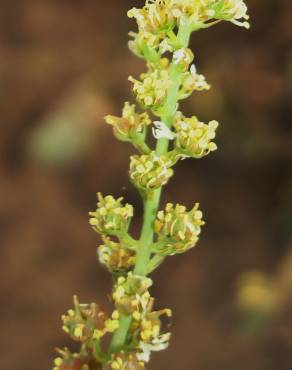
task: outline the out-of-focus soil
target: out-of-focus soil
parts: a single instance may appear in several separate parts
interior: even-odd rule
[[[98,240],[87,224],[87,212],[95,207],[95,193],[99,191],[123,196],[136,207],[134,232],[138,234],[142,208],[138,196],[127,178],[128,158],[132,148],[115,140],[101,118],[108,113],[118,113],[125,99],[131,99],[127,76],[143,70],[143,64],[127,50],[127,32],[135,25],[126,18],[126,11],[138,1],[52,0],[1,1],[0,18],[0,119],[1,125],[0,148],[0,250],[1,272],[0,288],[1,368],[8,370],[36,370],[51,368],[55,346],[72,345],[60,328],[60,316],[72,303],[72,295],[77,293],[83,302],[96,301],[109,308],[108,295],[111,288],[110,276],[97,264],[95,250]],[[209,370],[288,370],[292,368],[292,277],[292,239],[291,235],[292,185],[291,161],[292,157],[291,94],[292,68],[292,5],[290,0],[249,0],[252,28],[248,32],[228,24],[195,34],[192,41],[198,67],[212,85],[211,92],[194,95],[184,106],[185,111],[206,120],[218,119],[221,123],[218,139],[219,151],[200,161],[185,161],[178,165],[176,175],[168,186],[162,201],[180,202],[191,206],[194,201],[200,201],[207,221],[199,246],[185,255],[169,258],[154,276],[155,284],[153,291],[159,307],[172,307],[174,312],[172,327],[173,339],[169,350],[155,355],[148,369]],[[256,271],[268,277],[284,299],[276,303],[277,308],[268,313],[244,311],[237,303],[240,276],[247,271]]]

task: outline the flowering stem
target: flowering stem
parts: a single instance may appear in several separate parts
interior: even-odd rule
[[[153,237],[154,233],[153,226],[157,213],[161,197],[162,187],[161,187],[152,192],[150,200],[148,197],[144,201],[144,219],[140,242],[140,247],[137,253],[137,258],[134,273],[142,276],[146,276],[148,272],[148,265],[151,255],[150,247],[153,242]],[[181,71],[178,65],[172,62],[170,69],[170,78],[171,84],[168,91],[166,103],[164,109],[165,113],[162,117],[162,120],[170,129],[172,125],[175,113],[177,109],[178,95],[181,79],[180,77]],[[187,22],[183,22],[180,27],[178,33],[178,38],[183,47],[187,47],[188,45],[191,33],[191,27]],[[156,155],[162,155],[168,151],[169,139],[159,139],[156,148]]]
[[[58,351],[60,357],[55,359],[53,370],[94,369],[114,370],[123,369],[144,370],[152,352],[167,349],[171,334],[163,331],[161,316],[171,317],[171,309],[153,310],[154,299],[148,291],[154,281],[147,276],[157,268],[167,256],[183,253],[196,246],[204,221],[197,202],[189,212],[184,205],[169,203],[158,213],[162,189],[174,173],[173,168],[178,161],[185,158],[202,158],[218,148],[214,142],[218,122],[213,120],[208,123],[201,122],[196,116],[186,117],[179,109],[179,101],[185,99],[195,91],[209,90],[209,86],[204,76],[197,73],[193,53],[189,46],[191,33],[209,27],[223,20],[248,28],[247,8],[243,0],[175,1],[147,0],[142,8],[132,8],[127,15],[137,20],[138,32],[131,32],[130,50],[146,61],[147,70],[138,80],[130,76],[137,102],[144,108],[141,113],[136,111],[136,104],[125,103],[121,116],[106,115],[105,121],[112,126],[114,134],[120,141],[130,142],[140,154],[131,156],[129,176],[143,198],[144,214],[140,237],[137,241],[128,232],[134,213],[134,206],[123,203],[123,197],[104,196],[99,192],[96,211],[89,213],[89,223],[96,232],[102,236],[103,244],[98,247],[99,261],[113,274],[114,286],[111,295],[115,308],[110,316],[95,303],[80,304],[78,298],[74,296],[74,308],[62,316],[63,329],[71,338],[80,343],[79,352],[73,353],[66,348]],[[150,127],[157,142],[155,150],[147,145],[147,136]],[[112,335],[108,351],[104,351],[106,337]],[[155,121],[152,116],[158,117],[160,121]],[[173,141],[170,149],[169,140]]]
[[[162,186],[152,192],[150,198],[149,196],[144,199],[144,208],[143,225],[140,238],[139,248],[137,251],[136,264],[134,270],[134,274],[142,276],[146,276],[148,273],[148,267],[151,256],[151,246],[153,242],[154,232],[153,226],[158,211],[162,190]],[[179,87],[181,82],[181,70],[179,66],[172,61],[170,68],[170,78],[171,84],[168,91],[167,98],[164,109],[165,114],[161,117],[163,122],[170,128],[171,128],[177,108]],[[119,329],[114,333],[110,347],[110,352],[115,352],[120,350],[124,346],[131,321],[131,316],[121,315],[119,322]],[[192,31],[190,23],[182,22],[179,28],[177,37],[182,47],[188,47],[190,36]],[[156,155],[162,155],[168,152],[169,139],[158,139],[156,147]]]

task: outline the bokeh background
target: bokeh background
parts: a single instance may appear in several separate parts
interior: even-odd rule
[[[108,297],[111,286],[110,276],[96,262],[96,248],[98,239],[87,224],[87,212],[95,207],[97,191],[123,196],[137,208],[133,231],[138,232],[142,207],[138,196],[127,178],[128,158],[133,151],[129,145],[117,142],[102,118],[106,113],[118,114],[124,100],[132,99],[127,76],[144,70],[143,63],[130,54],[126,46],[129,31],[136,25],[125,17],[127,9],[143,2],[120,0],[0,0],[0,7],[0,244],[1,277],[0,282],[0,338],[1,368],[7,370],[35,370],[51,368],[55,346],[72,345],[61,329],[60,315],[72,304],[72,295],[77,293],[83,302],[98,301],[104,308],[110,308]],[[292,368],[292,170],[292,108],[292,0],[249,0],[252,27],[249,32],[226,23],[195,35],[191,38],[198,68],[213,86],[210,92],[196,94],[184,104],[184,110],[206,120],[217,119],[222,123],[217,139],[219,151],[200,161],[186,160],[177,166],[176,176],[170,181],[162,201],[182,202],[190,207],[194,201],[200,201],[207,221],[199,246],[185,255],[169,258],[154,275],[155,283],[153,293],[157,298],[157,307],[172,307],[174,312],[172,330],[174,334],[170,349],[154,356],[148,369],[209,370],[288,370]]]

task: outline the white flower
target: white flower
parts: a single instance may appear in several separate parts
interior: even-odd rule
[[[169,44],[169,40],[168,39],[164,39],[160,44],[160,46],[159,44],[161,54],[163,54],[168,51],[172,52],[173,51],[173,47]]]
[[[193,60],[194,56],[192,52],[189,48],[182,48],[180,49],[175,51],[173,55],[173,58],[174,64],[182,64],[186,67],[188,67]]]
[[[151,343],[144,342],[140,342],[139,347],[141,351],[141,352],[137,354],[137,359],[140,361],[147,363],[149,362],[151,353],[152,351],[156,352],[164,350],[168,347],[171,334],[169,333],[165,333],[152,340]]]
[[[241,0],[226,0],[226,4],[225,4],[227,11],[226,9],[227,14],[229,14],[231,18],[230,21],[234,24],[241,27],[248,29],[250,28],[250,25],[248,21],[249,17],[247,14],[247,7],[245,3]],[[239,20],[241,19],[245,20],[243,21]]]
[[[205,89],[208,84],[207,85],[206,80],[204,76],[202,75],[197,75],[196,84],[197,88],[200,89]]]
[[[152,128],[153,135],[156,139],[160,139],[162,138],[170,140],[172,140],[175,138],[175,134],[168,128],[166,124],[160,121],[154,121],[153,123],[155,127]]]
[[[190,68],[190,71],[192,75],[196,75],[197,73],[197,69],[195,65],[193,63]]]
[[[183,49],[180,49],[176,51],[175,52],[173,56],[174,62],[176,64],[178,64],[185,59],[186,56],[185,49],[181,48]]]

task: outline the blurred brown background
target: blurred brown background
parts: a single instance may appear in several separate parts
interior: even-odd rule
[[[110,307],[107,298],[111,285],[110,276],[96,263],[95,250],[98,240],[87,224],[87,212],[95,207],[95,193],[99,191],[123,196],[136,207],[135,229],[138,233],[141,211],[140,199],[127,178],[128,158],[133,148],[115,140],[102,118],[107,113],[118,114],[125,99],[132,99],[127,78],[129,74],[137,75],[145,67],[127,49],[127,32],[135,26],[126,16],[126,9],[143,2],[108,0],[0,0],[0,120],[1,124],[0,167],[0,257],[1,265],[0,296],[0,336],[1,370],[35,370],[51,368],[55,346],[72,345],[60,328],[60,315],[71,306],[72,294],[77,293],[82,301],[98,301],[105,307]],[[248,0],[253,28],[248,32],[226,23],[193,36],[192,43],[199,71],[206,75],[213,88],[209,93],[196,94],[184,104],[184,110],[205,120],[218,119],[221,123],[218,139],[219,151],[200,161],[185,161],[178,165],[176,175],[168,186],[162,201],[182,202],[189,205],[200,200],[207,222],[199,247],[185,255],[169,258],[154,276],[153,294],[157,297],[157,307],[172,307],[174,311],[172,330],[174,334],[170,350],[154,355],[149,369],[206,370],[292,370],[292,170],[291,82],[292,78],[292,0]]]

